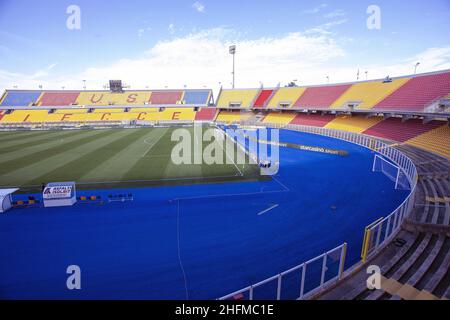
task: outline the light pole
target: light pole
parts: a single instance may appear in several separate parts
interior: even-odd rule
[[[414,69],[414,73],[415,75],[417,71],[417,67],[420,65],[420,62],[417,62],[415,65]]]
[[[232,87],[234,90],[235,86],[235,61],[236,45],[231,45],[229,48],[229,52],[233,57],[232,77]]]
[[[83,89],[86,90],[86,80],[82,80],[83,82]]]
[[[329,84],[330,79],[329,76],[326,76],[327,80],[327,84]]]
[[[365,71],[366,78],[366,82],[368,79],[368,71]]]

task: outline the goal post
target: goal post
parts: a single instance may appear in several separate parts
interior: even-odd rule
[[[372,168],[372,172],[380,172],[382,173],[395,183],[395,189],[404,190],[410,190],[410,184],[408,179],[405,173],[396,165],[387,160],[379,155],[375,155]]]

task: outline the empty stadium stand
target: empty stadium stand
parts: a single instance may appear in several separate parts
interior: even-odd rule
[[[324,126],[327,128],[345,131],[351,132],[360,133],[375,125],[384,119],[380,117],[374,117],[368,118],[364,116],[354,116],[344,115],[342,116],[338,116],[326,125]]]
[[[14,110],[13,112],[4,115],[1,120],[2,123],[34,123],[45,122],[47,117],[48,111],[49,110]]]
[[[193,108],[164,108],[164,110],[162,110],[158,113],[155,115],[157,115],[157,119],[153,119],[151,120],[164,121],[194,121],[195,119],[195,112]]]
[[[210,90],[186,90],[184,94],[183,101],[184,99],[184,104],[201,105],[207,105],[209,104],[211,99],[212,93]]]
[[[207,106],[211,104],[212,98],[212,90],[208,89],[202,89],[198,90],[180,90],[176,91],[172,90],[142,91],[127,91],[115,93],[106,90],[90,91],[33,91],[7,90],[3,95],[0,101],[0,106],[9,107],[25,107],[34,105],[44,107],[62,107],[75,105],[84,106],[97,106],[120,105],[126,106],[131,105],[144,105],[148,104],[157,105],[172,105],[185,104],[199,106]]]
[[[434,121],[424,124],[423,120],[417,119],[412,119],[404,121],[400,118],[389,118],[385,120],[376,124],[370,128],[361,133],[374,136],[385,139],[392,140],[400,142],[404,142],[417,136],[421,134],[425,133],[438,127],[444,124],[440,121]]]
[[[443,73],[439,73],[428,75],[421,75],[414,77],[375,106],[376,109],[401,110],[418,111],[422,111],[438,99],[439,99],[447,95],[450,91],[450,72],[445,72]]]
[[[220,111],[216,119],[217,122],[232,123],[238,123],[242,121],[248,120],[252,115],[251,113],[238,111]]]
[[[218,108],[247,108],[245,109],[251,108],[254,101],[259,91],[258,89],[234,89],[232,90],[224,89],[220,92],[216,106]]]
[[[5,91],[5,96],[4,96],[2,101],[1,106],[30,106],[36,103],[41,95],[41,91],[33,91],[11,90],[6,92]]]
[[[183,91],[152,91],[149,101],[150,104],[157,105],[162,105],[179,104],[182,99],[183,95]]]
[[[328,108],[345,92],[351,87],[350,83],[345,85],[332,85],[328,86],[308,87],[305,91],[293,105],[294,108]]]
[[[91,92],[81,92],[78,97],[76,101],[76,105],[98,106],[119,105],[143,105],[147,103],[150,97],[151,91],[129,91],[122,93],[112,93],[108,91],[93,91]]]
[[[378,80],[374,81],[362,82],[353,84],[350,88],[335,101],[332,103],[331,108],[336,109],[346,109],[353,105],[353,109],[365,110],[370,109],[383,99],[407,82],[410,78],[399,78],[401,79],[396,79],[391,82],[386,82]]]
[[[270,123],[284,125],[290,124],[293,121],[297,114],[292,112],[270,112],[263,120],[264,123]]]
[[[295,102],[298,101],[299,97],[304,93],[305,89],[305,88],[298,87],[294,87],[292,88],[279,88],[270,100],[267,107],[272,109],[279,108],[288,108],[292,107]]]
[[[88,109],[58,109],[52,113],[48,113],[46,117],[46,122],[82,122],[86,121],[86,117],[87,115]]]
[[[317,114],[299,114],[289,123],[291,124],[308,126],[323,127],[327,125],[327,124],[335,119],[334,115],[325,114],[327,115]]]
[[[274,94],[275,90],[269,89],[265,89],[267,90],[261,90],[258,96],[253,105],[253,108],[257,109],[260,108],[264,108],[270,99],[273,94]]]
[[[198,121],[214,121],[216,117],[217,113],[217,109],[215,108],[202,108],[196,113],[195,120]]]
[[[78,92],[44,92],[39,99],[40,100],[36,103],[40,106],[68,106],[76,104],[76,101],[80,93]]]
[[[444,124],[444,125],[413,138],[407,141],[406,143],[435,153],[450,159],[450,128],[448,124]]]

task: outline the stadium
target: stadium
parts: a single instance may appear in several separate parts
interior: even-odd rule
[[[233,86],[214,88],[128,88],[122,80],[109,80],[103,89],[6,88],[0,99],[0,298],[8,300],[36,299],[189,300],[444,300],[450,298],[450,69],[369,79],[352,81],[311,85],[296,84],[240,88],[234,85],[235,70],[233,61]],[[368,285],[369,269],[375,265],[380,271],[372,289]],[[81,271],[81,288],[71,275]],[[229,54],[238,54],[239,46],[230,46]]]

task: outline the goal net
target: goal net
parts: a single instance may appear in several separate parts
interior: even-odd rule
[[[375,155],[373,166],[373,172],[381,172],[391,180],[395,183],[395,189],[404,190],[410,190],[410,184],[408,179],[405,173],[397,166],[387,160],[383,158],[378,155]]]

